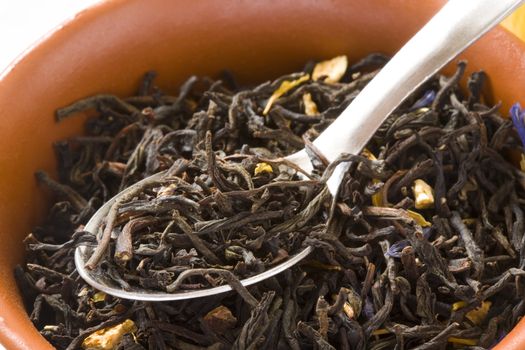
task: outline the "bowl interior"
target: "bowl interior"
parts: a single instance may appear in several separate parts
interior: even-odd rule
[[[54,110],[80,98],[97,93],[111,93],[124,96],[133,93],[146,70],[154,69],[159,73],[157,83],[166,91],[176,93],[178,85],[191,74],[216,76],[223,69],[230,69],[241,82],[258,82],[301,68],[307,60],[328,58],[345,52],[352,62],[370,52],[393,53],[435,13],[444,2],[440,0],[427,1],[405,0],[396,2],[328,0],[299,0],[226,2],[221,0],[170,1],[156,0],[106,1],[79,15],[20,59],[14,67],[0,78],[0,113],[2,120],[0,131],[0,189],[3,199],[0,204],[0,267],[2,308],[0,312],[0,341],[10,349],[42,349],[51,347],[36,331],[27,317],[12,276],[14,264],[22,262],[24,251],[22,239],[43,216],[46,205],[45,195],[36,186],[33,175],[35,170],[42,169],[54,173],[55,163],[52,142],[81,132],[85,115],[70,118],[57,125],[54,120]],[[504,110],[521,96],[520,87],[525,85],[525,49],[522,43],[500,28],[489,33],[462,56],[469,61],[468,72],[484,68],[490,75],[494,96],[504,102]]]

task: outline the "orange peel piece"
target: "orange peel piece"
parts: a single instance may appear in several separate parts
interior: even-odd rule
[[[124,335],[130,333],[136,332],[137,328],[132,320],[126,319],[125,321],[119,324],[96,331],[83,340],[82,345],[83,350],[113,350],[119,343]]]

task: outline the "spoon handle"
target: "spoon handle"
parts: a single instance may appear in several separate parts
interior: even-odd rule
[[[333,123],[314,141],[315,146],[322,152],[329,161],[333,161],[342,153],[359,153],[390,113],[394,111],[400,104],[407,97],[429,78],[466,48],[517,8],[524,0],[450,0],[443,7],[421,30],[406,43]],[[328,183],[331,193],[336,193],[342,176],[344,166],[340,166]],[[308,160],[303,158],[306,154],[302,151],[288,157],[290,160],[307,169],[312,168]]]

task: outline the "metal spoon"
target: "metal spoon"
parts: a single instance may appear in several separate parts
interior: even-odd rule
[[[359,153],[389,114],[393,111],[418,87],[447,63],[518,7],[524,0],[451,0],[396,54],[343,112],[313,143],[322,152],[329,161],[333,161],[342,153]],[[88,251],[87,247],[81,246],[75,250],[75,262],[77,270],[82,278],[96,289],[120,298],[149,301],[165,301],[187,299],[213,295],[232,290],[229,285],[199,290],[179,291],[172,293],[153,291],[136,288],[129,290],[123,290],[85,267]],[[133,190],[143,182],[160,179],[163,174],[159,173],[141,181],[118,194],[101,207],[86,225],[85,230],[92,232],[98,232],[113,203],[119,198]],[[311,252],[312,248],[308,247],[284,262],[262,273],[240,281],[246,286],[262,281],[287,269],[299,262]],[[346,164],[340,164],[328,182],[328,187],[332,195],[336,194],[346,168]],[[286,158],[309,172],[313,169],[306,152],[302,150]]]

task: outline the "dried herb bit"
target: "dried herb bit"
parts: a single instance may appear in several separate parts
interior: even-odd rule
[[[147,73],[136,97],[121,98],[111,95],[90,96],[56,112],[59,120],[88,109],[93,116],[86,124],[86,135],[57,142],[58,180],[41,171],[36,174],[38,184],[56,199],[45,221],[23,240],[28,252],[25,265],[16,267],[14,273],[30,318],[44,337],[57,349],[214,349],[417,349],[490,348],[517,323],[525,311],[525,259],[524,236],[525,174],[502,157],[522,148],[525,115],[518,104],[511,108],[512,122],[498,114],[498,106],[486,106],[486,75],[480,71],[467,78],[466,91],[459,86],[466,64],[461,62],[452,78],[438,75],[430,79],[386,120],[360,155],[343,155],[340,160],[350,164],[335,202],[324,184],[336,162],[329,163],[312,141],[337,117],[388,59],[375,53],[350,66],[343,55],[257,86],[239,88],[228,73],[218,81],[191,76],[174,97],[155,87],[155,73]],[[76,273],[73,259],[75,247],[87,244],[92,253],[89,265],[123,288],[174,291],[207,288],[229,283],[234,289],[229,293],[183,302],[144,303],[121,300],[92,289]],[[132,184],[162,170],[165,176],[114,204],[100,232],[86,233],[82,226],[105,201]],[[254,286],[244,287],[239,280],[259,273],[287,259],[306,245],[314,249],[305,262]],[[303,147],[311,158],[316,171],[305,180],[296,174],[302,171],[282,159]]]

